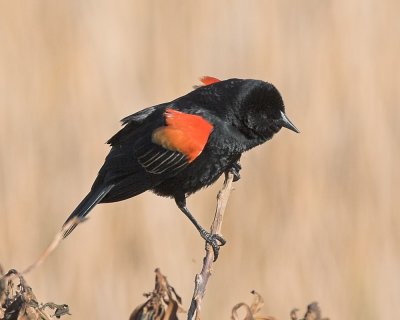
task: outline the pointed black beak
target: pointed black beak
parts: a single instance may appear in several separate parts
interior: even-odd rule
[[[300,132],[288,118],[285,113],[281,111],[281,114],[282,126],[293,131],[297,133],[301,133]]]

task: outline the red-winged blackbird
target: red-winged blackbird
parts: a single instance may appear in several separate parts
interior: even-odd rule
[[[124,127],[108,141],[112,147],[89,193],[67,219],[65,224],[75,217],[84,218],[96,204],[120,201],[130,198],[149,190],[161,196],[173,197],[180,210],[188,217],[198,230],[203,239],[213,247],[215,259],[218,255],[219,246],[225,243],[224,239],[218,235],[207,232],[193,217],[186,206],[186,197],[204,187],[211,185],[225,172],[232,170],[238,180],[240,167],[238,162],[242,153],[267,141],[283,127],[299,132],[286,116],[284,112],[284,105],[281,95],[272,84],[258,80],[231,79],[223,81],[210,77],[201,78],[204,85],[183,96],[172,101],[147,108],[127,117],[122,120]],[[65,238],[75,227],[75,223],[64,234]]]

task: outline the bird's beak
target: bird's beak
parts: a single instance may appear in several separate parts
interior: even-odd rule
[[[293,131],[297,133],[301,133],[300,132],[288,118],[285,113],[281,111],[281,114],[282,126]]]

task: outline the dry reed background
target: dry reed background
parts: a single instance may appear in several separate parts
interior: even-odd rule
[[[334,319],[388,319],[399,314],[400,280],[400,229],[399,200],[400,170],[395,170],[399,157],[400,129],[400,42],[399,1],[376,1],[252,1],[135,1],[71,0],[23,1],[0,1],[0,261],[6,268],[24,268],[38,256],[75,206],[88,190],[108,150],[104,143],[119,127],[119,119],[144,107],[172,99],[187,92],[200,76],[206,74],[222,78],[238,77],[264,79],[276,84],[284,96],[288,114],[302,132],[299,136],[284,129],[269,143],[244,156],[242,178],[231,197],[222,232],[229,243],[223,249],[207,291],[203,313],[205,319],[228,319],[233,304],[247,299],[249,290],[256,289],[266,300],[265,312],[286,320],[290,309],[318,299],[325,314]],[[188,305],[191,296],[193,276],[199,271],[204,243],[172,201],[147,194],[122,203],[98,206],[90,216],[90,222],[80,226],[45,264],[26,278],[40,298],[70,304],[72,319],[127,319],[134,306],[144,301],[141,293],[152,287],[154,267],[160,266]],[[203,224],[210,225],[218,185],[191,198],[188,205]]]

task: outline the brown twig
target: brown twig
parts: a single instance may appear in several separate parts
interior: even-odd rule
[[[201,305],[205,292],[208,280],[211,275],[214,258],[214,254],[211,246],[207,244],[206,247],[206,255],[203,260],[203,265],[200,273],[195,276],[195,286],[190,308],[188,312],[188,320],[199,320],[200,318]],[[213,222],[211,228],[211,234],[220,234],[224,214],[229,197],[231,192],[234,175],[230,172],[225,174],[225,179],[224,184],[217,197],[217,205]]]

